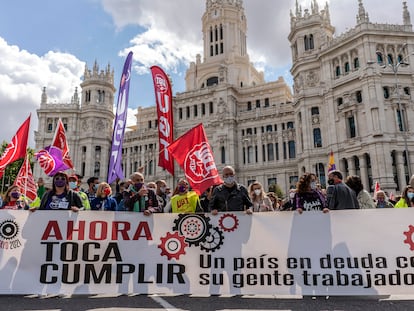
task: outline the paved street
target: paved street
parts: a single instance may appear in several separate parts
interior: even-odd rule
[[[397,311],[414,310],[414,296],[368,297],[330,297],[326,299],[322,297],[313,298],[290,297],[286,298],[271,296],[212,296],[206,297],[182,295],[174,296],[148,295],[110,296],[106,295],[62,297],[56,296],[46,296],[42,297],[32,296],[12,296],[5,295],[0,297],[0,311],[7,311],[110,311],[139,311],[144,310],[157,311],[166,310],[170,311],[187,310],[205,311],[210,310],[232,311],[245,310],[306,311],[318,310],[353,311],[363,310],[370,311]]]

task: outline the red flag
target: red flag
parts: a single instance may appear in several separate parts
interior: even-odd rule
[[[8,145],[0,159],[0,178],[1,178],[7,165],[21,158],[24,158],[26,154],[28,140],[30,124],[30,120],[31,116],[29,116],[26,120],[20,127],[13,138],[10,144]]]
[[[374,193],[377,193],[380,189],[380,185],[378,181],[376,181],[375,184],[375,188]]]
[[[37,186],[34,179],[28,157],[26,157],[25,160],[22,165],[14,182],[15,186],[19,187],[19,191],[31,200],[35,200],[37,196]]]
[[[163,70],[156,66],[152,66],[151,69],[153,80],[156,100],[158,121],[159,141],[159,166],[167,170],[170,174],[174,175],[174,162],[172,157],[168,150],[168,146],[173,142],[173,122],[172,99],[172,91],[169,79]]]
[[[62,121],[59,119],[58,123],[51,146],[56,147],[62,150],[62,155],[63,161],[69,168],[73,169],[74,167],[73,163],[69,155],[69,149],[66,138],[65,129]]]
[[[168,150],[183,169],[187,179],[192,187],[199,195],[204,192],[207,188],[213,185],[223,183],[216,167],[212,151],[209,144],[202,124],[200,124],[190,130],[175,141],[168,147]]]

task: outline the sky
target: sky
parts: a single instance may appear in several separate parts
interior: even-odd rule
[[[195,61],[197,54],[202,54],[202,26],[201,19],[205,9],[205,0],[15,0],[3,1],[0,16],[0,142],[10,142],[20,125],[31,114],[31,132],[29,138],[29,147],[34,148],[34,134],[38,125],[36,111],[40,106],[42,88],[46,86],[49,103],[70,103],[76,87],[80,90],[85,64],[91,69],[95,61],[103,70],[109,63],[115,72],[115,87],[119,89],[119,81],[125,59],[130,50],[134,53],[129,99],[128,125],[133,125],[138,106],[147,107],[155,104],[154,91],[149,68],[154,65],[162,67],[172,78],[174,94],[185,91],[185,72],[190,62]],[[290,30],[290,10],[295,11],[295,0],[243,0],[248,28],[247,35],[248,55],[257,68],[265,73],[265,81],[274,81],[281,76],[292,86],[290,45],[287,38]],[[319,9],[323,9],[328,2],[332,25],[336,28],[335,36],[340,35],[355,26],[359,0],[318,0]],[[371,22],[376,23],[402,24],[402,0],[383,1],[378,6],[378,0],[362,0]],[[298,0],[299,5],[310,10],[312,0]],[[414,3],[407,0],[410,13],[414,11]]]

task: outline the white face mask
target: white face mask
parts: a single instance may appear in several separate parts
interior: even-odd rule
[[[254,192],[256,196],[257,194],[257,196],[261,194],[261,190],[259,189],[255,189]]]
[[[312,187],[310,188],[314,190],[317,189],[317,187],[316,182],[311,182],[310,186]]]
[[[235,176],[227,176],[228,177],[224,178],[223,182],[230,185],[233,184],[235,181]]]

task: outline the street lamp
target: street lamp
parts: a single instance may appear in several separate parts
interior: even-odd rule
[[[410,55],[407,55],[400,59],[398,59],[401,54],[408,44],[406,42],[400,49],[397,54],[397,58],[398,62],[395,63],[395,61],[382,53],[381,51],[376,51],[377,56],[381,56],[384,65],[380,66],[385,69],[388,65],[391,69],[394,75],[395,85],[395,90],[397,93],[397,102],[399,113],[400,120],[401,124],[401,130],[403,133],[404,145],[405,153],[407,164],[409,178],[412,176],[411,171],[411,167],[409,155],[408,151],[407,138],[407,132],[405,120],[403,113],[401,102],[401,95],[399,90],[400,82],[399,84],[398,71],[401,65],[410,65],[406,61]],[[414,55],[414,52],[410,54]],[[407,117],[407,111],[406,114],[406,119]]]

